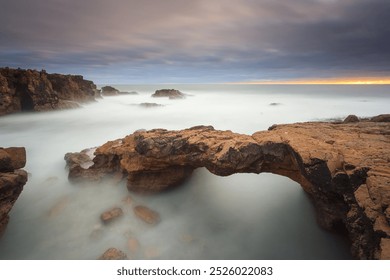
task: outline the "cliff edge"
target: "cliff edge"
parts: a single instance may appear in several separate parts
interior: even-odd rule
[[[85,102],[94,101],[99,94],[95,84],[91,81],[85,80],[82,76],[78,75],[49,74],[44,71],[4,68],[0,68],[0,116],[16,112],[27,111],[46,111],[51,110],[73,108],[78,107],[78,102]]]
[[[178,185],[189,176],[195,168],[204,167],[216,175],[225,176],[235,173],[255,173],[268,172],[286,176],[299,183],[311,198],[317,210],[319,224],[326,228],[346,233],[351,241],[351,251],[354,258],[367,259],[390,259],[390,124],[388,114],[368,120],[348,123],[311,122],[272,126],[270,130],[257,132],[252,135],[237,134],[230,131],[219,131],[210,126],[200,126],[178,131],[170,131],[162,129],[136,132],[121,139],[110,141],[96,149],[92,158],[89,150],[79,153],[69,153],[65,156],[69,169],[69,179],[73,181],[86,180],[99,180],[105,176],[121,173],[127,176],[127,186],[130,191],[145,192],[157,192]]]

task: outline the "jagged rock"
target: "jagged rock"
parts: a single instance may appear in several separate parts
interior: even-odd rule
[[[138,217],[146,223],[154,225],[160,222],[160,215],[155,211],[145,206],[135,206],[133,210],[137,217]]]
[[[360,119],[355,115],[349,115],[344,119],[343,123],[355,123],[360,121]]]
[[[172,89],[162,89],[160,90],[156,90],[152,97],[169,97],[169,99],[180,99],[185,98],[185,94],[184,94],[178,90]]]
[[[230,131],[218,131],[209,126],[200,126],[178,131],[170,131],[162,129],[156,129],[148,131],[138,131],[121,139],[108,142],[96,149],[92,167],[76,173],[79,179],[100,176],[121,170],[128,178],[128,188],[133,191],[161,191],[185,179],[194,168],[205,167],[216,175],[225,176],[235,173],[255,173],[268,172],[285,176],[299,183],[312,199],[316,209],[319,223],[327,229],[347,232],[352,244],[351,249],[353,257],[364,259],[384,258],[388,256],[390,188],[390,122],[361,121],[356,123],[340,123],[312,122],[273,126],[272,130],[256,132],[252,135],[237,134]],[[178,178],[172,181],[166,178]]]
[[[24,186],[27,181],[27,172],[19,168],[24,168],[26,161],[26,152],[24,148],[16,147],[10,148],[0,148],[0,237],[4,232],[8,223],[9,219],[9,215],[8,215],[17,199],[22,191]]]
[[[127,260],[128,258],[126,254],[120,250],[119,250],[115,248],[110,248],[104,252],[102,256],[99,257],[99,260]]]
[[[0,68],[0,115],[23,111],[43,111],[70,108],[75,108],[77,105],[73,102],[83,102],[94,101],[99,94],[94,83],[83,79],[82,75],[74,75],[50,74],[43,71],[4,68]]]
[[[124,214],[123,213],[122,209],[118,207],[115,207],[111,209],[102,213],[100,217],[101,221],[105,224],[111,223],[111,222],[120,217]]]

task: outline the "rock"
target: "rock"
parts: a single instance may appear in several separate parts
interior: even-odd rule
[[[145,206],[135,206],[133,210],[137,217],[138,217],[146,223],[154,225],[160,222],[160,217],[158,213],[153,210],[152,210]]]
[[[180,99],[185,98],[185,94],[184,94],[178,90],[172,89],[162,89],[160,90],[156,90],[152,97],[169,97],[169,99]]]
[[[115,207],[111,209],[102,213],[100,217],[101,221],[105,224],[106,224],[110,223],[123,215],[123,213],[122,209],[118,207]]]
[[[78,75],[49,74],[43,71],[4,68],[0,68],[0,115],[24,111],[44,111],[60,109],[73,108],[77,107],[79,102],[87,102],[94,101],[99,94],[93,82],[84,80],[82,76]]]
[[[343,123],[355,123],[360,121],[358,117],[355,115],[349,115],[344,119]]]
[[[119,250],[115,248],[110,248],[104,252],[102,256],[99,257],[99,260],[127,260],[128,258],[126,254],[120,250]]]
[[[140,247],[139,241],[135,238],[134,237],[130,237],[128,240],[128,248],[131,253],[134,254],[138,252]]]
[[[0,238],[5,230],[9,220],[9,213],[17,199],[22,191],[25,184],[27,182],[28,176],[26,171],[19,169],[23,168],[26,162],[26,152],[24,148],[14,147],[10,148],[0,148]]]
[[[149,108],[162,107],[165,105],[154,103],[140,103],[139,105],[140,107]]]
[[[119,90],[113,87],[109,86],[105,86],[101,88],[101,91],[102,95],[108,96],[112,96],[117,95],[119,94]]]
[[[354,123],[309,122],[274,126],[272,130],[256,132],[252,135],[237,134],[230,131],[219,131],[210,126],[199,126],[178,131],[170,131],[162,129],[139,131],[117,140],[108,142],[96,149],[94,163],[87,171],[80,172],[76,175],[87,180],[89,172],[94,172],[102,177],[120,169],[127,177],[130,191],[145,192],[161,191],[183,181],[195,168],[204,167],[216,175],[225,176],[237,173],[256,173],[267,172],[285,176],[299,183],[311,198],[316,209],[319,223],[326,229],[345,232],[351,241],[351,251],[354,258],[367,259],[382,258],[388,254],[388,247],[386,240],[390,238],[389,234],[390,176],[390,123],[362,120]]]
[[[146,248],[144,252],[144,256],[148,259],[153,259],[159,257],[161,254],[159,250],[157,249],[159,248],[153,247],[150,247]]]
[[[390,114],[381,114],[383,115],[379,115],[374,117],[370,119],[370,121],[375,122],[390,122]]]
[[[273,102],[268,105],[272,106],[276,106],[281,105],[281,103]]]

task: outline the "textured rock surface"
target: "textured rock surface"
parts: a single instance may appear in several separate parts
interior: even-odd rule
[[[101,221],[106,224],[110,223],[116,219],[122,216],[123,215],[123,211],[122,209],[118,207],[115,207],[102,213],[100,217]]]
[[[185,97],[185,94],[184,94],[178,90],[172,89],[162,89],[160,90],[156,90],[152,97],[169,97],[169,99],[180,99]]]
[[[44,71],[28,70],[4,68],[0,68],[0,115],[23,111],[43,111],[59,109],[65,109],[77,107],[77,102],[84,102],[93,101],[99,94],[94,83],[88,80],[84,80],[82,76],[76,75],[49,74]]]
[[[127,260],[128,258],[126,254],[120,250],[119,250],[115,248],[111,248],[107,250],[99,257],[99,260]]]
[[[149,224],[156,224],[160,222],[160,215],[155,211],[145,206],[139,206],[141,205],[134,207],[134,209],[133,210],[137,217],[138,217],[145,222]]]
[[[0,237],[4,232],[6,228],[7,224],[9,220],[9,213],[23,189],[23,187],[27,181],[27,175],[26,171],[19,169],[25,166],[26,160],[26,152],[24,148],[18,148],[15,147],[11,148],[0,148]]]
[[[101,88],[101,91],[102,95],[110,96],[117,95],[119,94],[119,90],[111,86],[105,86]]]
[[[351,252],[354,257],[364,259],[389,258],[390,215],[390,122],[372,122],[378,118],[370,120],[353,123],[325,123],[313,122],[271,126],[273,130],[257,132],[252,135],[244,135],[226,131],[218,131],[209,126],[201,126],[179,131],[171,131],[160,129],[145,131],[138,131],[122,139],[108,142],[96,149],[92,167],[85,169],[76,164],[70,165],[70,178],[99,180],[103,176],[117,172],[122,172],[128,176],[128,189],[139,191],[159,191],[181,183],[195,168],[204,167],[216,175],[225,176],[235,173],[254,173],[269,172],[286,176],[299,183],[312,199],[317,210],[319,223],[327,229],[345,232],[351,240]],[[387,119],[384,114],[379,120]]]

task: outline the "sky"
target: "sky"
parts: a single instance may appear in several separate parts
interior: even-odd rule
[[[79,74],[100,84],[199,83],[250,83],[294,81],[386,80],[390,80],[390,0],[187,0],[0,0],[0,67],[27,68],[67,74]]]

